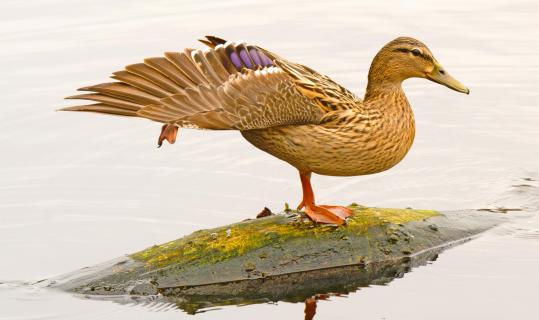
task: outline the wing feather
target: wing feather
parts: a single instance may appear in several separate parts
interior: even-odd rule
[[[151,67],[160,72],[167,77],[177,84],[180,88],[184,88],[189,86],[193,84],[191,80],[172,63],[164,57],[154,57],[152,58],[146,58],[144,61],[145,64]]]
[[[201,41],[211,48],[204,50],[186,49],[182,52],[166,52],[163,57],[146,58],[143,63],[129,65],[123,70],[114,73],[112,77],[120,82],[107,83],[78,89],[92,93],[67,97],[71,99],[83,99],[98,102],[92,105],[70,107],[62,110],[75,111],[84,111],[142,117],[173,125],[209,129],[226,129],[247,130],[286,125],[316,124],[321,122],[326,113],[349,109],[361,102],[357,97],[329,78],[307,67],[290,62],[262,48],[244,43],[227,42],[220,38],[209,36]]]
[[[130,72],[126,71],[117,71],[119,72],[114,72],[112,78],[120,81],[147,92],[151,95],[161,98],[165,97],[170,93],[158,85],[140,76]]]

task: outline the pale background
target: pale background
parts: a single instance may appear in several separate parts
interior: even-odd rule
[[[105,81],[112,72],[150,56],[191,47],[203,47],[195,40],[206,34],[255,43],[326,74],[362,96],[370,61],[380,47],[397,36],[409,35],[424,41],[447,70],[472,90],[468,97],[424,80],[408,80],[404,86],[417,120],[417,138],[408,156],[395,168],[374,176],[340,178],[315,176],[313,182],[319,200],[326,203],[443,209],[478,208],[487,206],[525,178],[538,178],[539,138],[539,3],[532,1],[343,1],[331,2],[301,1],[21,1],[3,0],[0,5],[0,245],[0,283],[0,319],[189,318],[179,311],[157,312],[141,306],[127,307],[106,302],[86,301],[66,295],[25,288],[10,282],[16,280],[36,280],[97,263],[201,229],[253,217],[265,206],[279,212],[287,202],[295,206],[300,199],[300,185],[294,168],[250,146],[238,133],[181,130],[176,144],[155,148],[161,125],[146,120],[53,111],[74,102],[61,99],[75,93],[76,88]],[[434,265],[420,268],[385,287],[372,287],[318,306],[318,319],[356,318],[369,319],[418,319],[445,318],[532,319],[539,278],[539,222],[536,217],[520,221],[446,253]],[[242,319],[302,316],[303,304],[283,304],[231,307],[195,316],[210,319]],[[522,198],[508,199],[513,206],[524,206]]]

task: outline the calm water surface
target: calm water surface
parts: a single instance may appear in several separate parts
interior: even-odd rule
[[[395,169],[372,176],[343,178],[315,176],[314,181],[320,202],[347,204],[353,202],[376,206],[453,209],[493,206],[523,207],[535,200],[533,191],[515,192],[513,185],[534,185],[539,177],[539,3],[532,1],[452,1],[435,4],[431,1],[344,1],[328,4],[311,1],[226,1],[24,1],[3,0],[0,4],[0,62],[3,75],[0,79],[0,246],[0,319],[251,319],[302,319],[304,304],[282,303],[226,307],[191,316],[168,305],[123,305],[110,302],[81,300],[66,294],[20,285],[16,281],[38,280],[94,264],[202,229],[253,217],[265,205],[278,212],[286,203],[297,204],[301,192],[295,169],[247,144],[237,132],[181,131],[177,144],[155,148],[160,125],[149,121],[87,114],[55,113],[54,109],[69,104],[61,99],[79,87],[105,81],[110,73],[146,57],[189,47],[202,47],[195,40],[206,34],[255,43],[324,73],[362,95],[370,61],[379,48],[398,35],[410,35],[425,42],[448,71],[471,89],[471,96],[462,95],[421,79],[408,80],[404,86],[417,120],[417,138],[410,153]],[[537,290],[539,283],[539,216],[519,217],[473,241],[444,253],[438,260],[384,286],[369,286],[346,296],[319,302],[316,319],[537,319]]]

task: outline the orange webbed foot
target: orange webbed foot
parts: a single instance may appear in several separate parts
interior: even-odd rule
[[[166,124],[162,126],[161,133],[158,139],[158,147],[161,147],[164,140],[168,141],[171,145],[172,144],[176,141],[176,137],[178,132],[178,128],[176,125],[172,124]]]
[[[306,206],[305,211],[306,215],[312,220],[317,223],[332,224],[341,225],[345,223],[345,219],[350,216],[352,212],[348,208],[336,206],[323,206],[325,205],[318,206]]]
[[[305,213],[314,221],[320,223],[337,223],[334,221],[343,220],[349,217],[353,214],[352,210],[346,207],[341,206],[329,205],[321,205],[317,206],[314,206],[309,209],[306,208]],[[298,211],[305,207],[305,202],[303,199],[300,204],[296,207]],[[307,211],[312,212],[308,215]],[[323,214],[323,218],[319,216]],[[322,212],[319,214],[315,212]],[[317,217],[319,221],[315,220]],[[315,215],[315,218],[311,217]],[[324,222],[326,221],[332,221],[330,222]],[[342,224],[341,222],[336,224]],[[329,216],[332,218],[327,218]],[[336,218],[332,216],[338,217]]]
[[[349,217],[353,214],[352,210],[346,207],[341,206],[327,205],[321,205],[319,206],[329,210],[330,211],[334,214],[340,217],[340,218],[345,219]]]

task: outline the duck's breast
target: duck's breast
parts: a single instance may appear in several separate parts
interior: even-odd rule
[[[258,148],[276,157],[289,163],[301,171],[333,176],[350,176],[371,174],[383,171],[392,167],[402,160],[410,148],[414,139],[415,129],[412,116],[412,120],[406,119],[397,119],[393,122],[366,122],[335,125],[308,125],[273,127],[272,128],[242,131],[242,135],[251,143]]]

